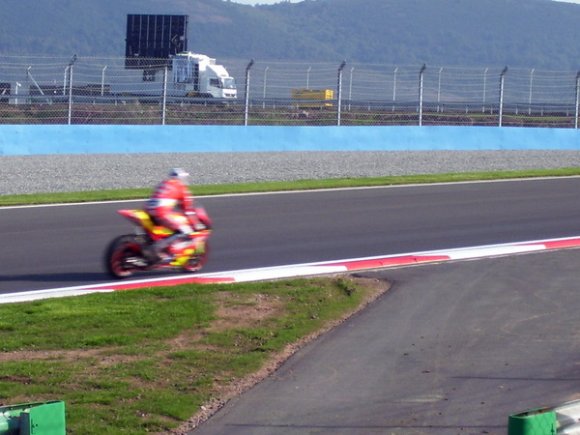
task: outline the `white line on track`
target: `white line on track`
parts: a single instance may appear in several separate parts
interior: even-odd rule
[[[580,247],[580,236],[520,242],[508,244],[489,245],[441,250],[348,259],[301,264],[210,273],[185,275],[184,274],[134,280],[121,280],[99,284],[27,291],[0,295],[0,303],[11,303],[58,297],[76,296],[98,292],[107,292],[157,286],[165,286],[192,283],[202,284],[215,283],[228,283],[258,281],[297,277],[324,275],[357,271],[371,270],[439,263],[449,261],[470,260],[551,250]]]

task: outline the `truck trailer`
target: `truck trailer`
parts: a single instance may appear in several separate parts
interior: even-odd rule
[[[235,80],[229,74],[224,66],[217,64],[215,59],[203,54],[198,54],[190,52],[177,53],[171,60],[172,72],[172,79],[173,95],[180,96],[207,98],[234,99],[237,98],[237,92]]]

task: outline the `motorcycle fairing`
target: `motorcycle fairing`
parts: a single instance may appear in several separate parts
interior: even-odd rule
[[[141,226],[148,232],[156,236],[160,236],[165,237],[173,234],[173,231],[165,227],[158,225],[154,223],[151,217],[147,212],[143,210],[136,209],[134,210],[118,210],[117,212],[121,215],[125,217],[135,223]]]

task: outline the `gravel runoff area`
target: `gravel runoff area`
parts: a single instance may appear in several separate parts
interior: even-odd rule
[[[192,173],[192,184],[214,184],[262,181],[287,181],[303,179],[314,179],[388,176],[478,171],[544,169],[580,166],[580,151],[387,151],[383,152],[282,152],[248,153],[176,153],[18,156],[0,156],[0,194],[16,194],[152,187],[164,177],[171,167],[182,167]]]

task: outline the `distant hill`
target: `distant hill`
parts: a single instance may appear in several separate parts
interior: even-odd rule
[[[126,14],[189,14],[189,50],[221,58],[280,60],[339,61],[343,59],[363,63],[386,64],[416,64],[476,66],[492,66],[505,65],[556,70],[580,70],[580,5],[542,0],[307,0],[300,3],[248,6],[222,0],[3,0],[0,6],[0,55],[35,55],[124,56]]]

